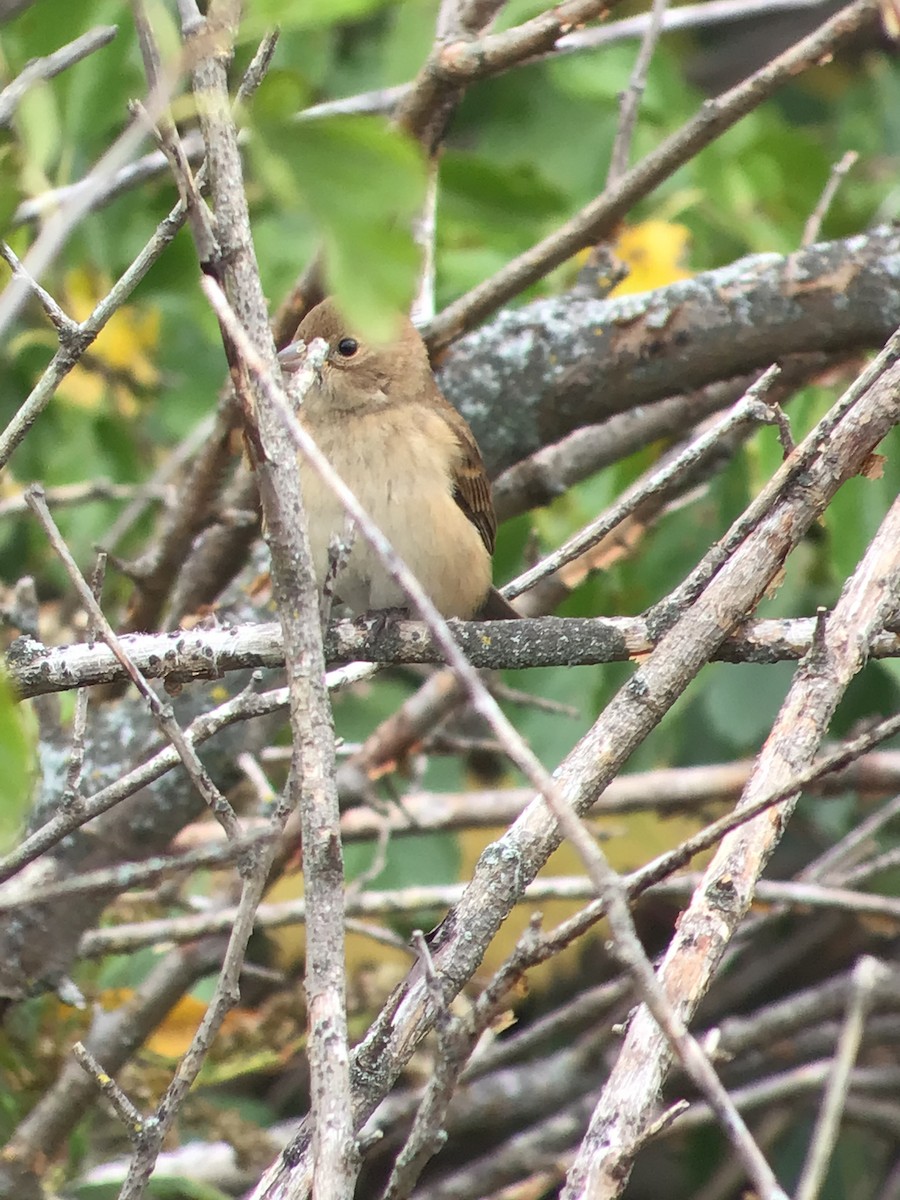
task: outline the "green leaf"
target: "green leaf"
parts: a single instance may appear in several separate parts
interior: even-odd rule
[[[27,709],[18,703],[12,688],[5,674],[0,671],[0,777],[4,781],[0,794],[0,851],[4,852],[11,847],[20,833],[32,787],[32,764],[34,760],[34,734]]]
[[[147,1194],[156,1200],[228,1200],[227,1194],[210,1184],[178,1175],[167,1176],[157,1172],[147,1186]],[[73,1194],[80,1200],[114,1200],[120,1193],[121,1182],[83,1183],[76,1186]]]
[[[61,132],[59,114],[52,88],[45,81],[39,81],[32,86],[21,99],[16,113],[15,124],[25,156],[25,164],[35,188],[43,187],[43,178],[56,160],[61,148]]]
[[[390,337],[396,312],[407,311],[414,294],[420,258],[410,230],[425,201],[426,168],[418,145],[377,117],[343,117],[326,120],[290,123],[260,123],[251,147],[258,173],[285,209],[303,203],[315,220],[324,243],[327,284],[350,320],[372,338]]]
[[[0,133],[0,231],[5,231],[20,199],[19,177],[20,163],[20,154],[17,147],[11,142],[5,133]]]
[[[397,2],[397,0],[329,0],[328,4],[317,0],[255,0],[252,9],[241,23],[241,38],[257,37],[274,25],[287,29],[294,28],[315,29],[361,19],[380,9]]]

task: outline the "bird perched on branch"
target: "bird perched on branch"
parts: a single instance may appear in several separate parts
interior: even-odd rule
[[[295,343],[323,339],[329,345],[326,361],[303,403],[300,417],[328,459],[424,587],[440,612],[446,617],[504,619],[520,615],[491,585],[491,563],[496,527],[490,484],[478,446],[466,421],[443,396],[433,376],[424,342],[411,322],[404,319],[394,340],[383,344],[366,341],[353,330],[329,298],[311,310],[297,329]],[[407,599],[371,547],[358,536],[334,583],[336,595],[357,614],[407,606]],[[321,588],[328,572],[330,542],[345,529],[345,514],[338,499],[311,467],[302,467],[302,491],[308,517],[313,561]],[[282,362],[289,366],[294,346],[283,352]]]

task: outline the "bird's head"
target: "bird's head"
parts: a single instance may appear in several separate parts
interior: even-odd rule
[[[316,384],[307,394],[303,410],[310,419],[326,411],[339,412],[362,412],[396,403],[412,402],[434,385],[427,350],[418,332],[408,319],[399,319],[396,336],[388,342],[376,342],[363,338],[343,316],[333,300],[326,299],[310,311],[298,327],[294,341],[282,354],[282,364],[289,369],[292,361],[313,339],[322,339],[328,344],[328,351]]]

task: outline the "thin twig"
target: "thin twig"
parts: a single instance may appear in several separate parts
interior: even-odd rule
[[[183,761],[174,745],[168,745],[140,765],[81,802],[76,810],[59,810],[0,861],[0,884],[10,878],[89,820],[106,812],[147,785],[157,780]],[[217,708],[196,718],[184,732],[185,739],[195,746],[232,724],[279,711],[287,706],[287,688],[257,694],[254,679],[247,688]]]
[[[801,247],[809,247],[818,240],[824,219],[843,180],[858,160],[859,156],[858,152],[852,150],[845,153],[839,161],[833,165],[827,182],[820,198],[805,225],[800,243]]]
[[[256,912],[267,883],[269,868],[278,842],[274,839],[269,845],[260,847],[251,865],[245,868],[241,897],[229,935],[227,948],[213,995],[189,1048],[181,1059],[153,1117],[146,1121],[120,1195],[120,1200],[138,1200],[143,1194],[166,1131],[179,1112],[208,1055],[210,1047],[228,1012],[238,1003],[240,996],[239,980],[247,945],[254,926]],[[273,830],[286,819],[287,813],[283,808],[273,819]]]
[[[102,298],[72,336],[65,339],[42,374],[41,378],[0,435],[0,471],[6,464],[10,457],[49,402],[60,382],[76,364],[110,319],[127,300],[182,227],[187,213],[185,205],[180,201],[160,223],[143,248],[106,296]],[[243,104],[258,85],[274,48],[274,35],[267,35],[246,72],[239,95]],[[84,198],[88,210],[93,207],[99,194],[97,177],[93,174],[74,186],[79,190],[71,202]],[[54,212],[65,206],[62,201],[52,206]]]
[[[798,876],[801,880],[843,882],[848,876],[848,864],[852,864],[866,846],[877,845],[877,836],[885,826],[900,816],[900,795],[895,795],[892,799],[853,827],[844,837],[806,866]]]
[[[758,526],[776,501],[819,453],[837,427],[865,395],[900,359],[900,328],[889,337],[882,350],[858,375],[814,430],[780,467],[754,498],[724,537],[719,539],[680,585],[655,607],[655,612],[665,620],[666,612],[678,612],[705,588],[721,567]]]
[[[83,800],[81,788],[85,751],[85,741],[88,707],[88,694],[80,692],[76,698],[75,710],[73,718],[69,762],[67,766],[65,786],[61,800],[61,808],[65,809],[74,806],[80,805]],[[90,584],[92,593],[99,606],[106,566],[106,554],[99,552]],[[97,631],[95,622],[91,617],[88,622],[88,643],[93,644]]]
[[[168,107],[160,111],[155,124],[138,100],[131,104],[131,112],[145,122],[150,133],[156,135],[161,149],[165,155],[176,183],[180,197],[187,209],[187,216],[201,262],[207,261],[212,257],[215,240],[210,213],[201,197],[198,182],[191,168],[190,162]],[[149,89],[152,93],[161,87],[163,74],[159,47],[143,0],[130,0]]]
[[[103,1062],[107,1073],[118,1071],[139,1048],[149,1034],[160,1025],[175,1004],[204,975],[217,966],[221,959],[222,940],[218,938],[188,947],[176,947],[154,966],[130,999],[114,1012],[98,1011],[84,1040],[88,1050],[95,1059]],[[4,1147],[8,1162],[32,1163],[41,1155],[55,1155],[96,1098],[94,1077],[85,1073],[78,1062],[70,1060],[64,1066],[58,1078],[47,1088],[18,1125]],[[12,1194],[23,1195],[20,1188]]]
[[[84,872],[50,882],[45,882],[33,890],[17,889],[6,894],[0,893],[0,912],[11,912],[22,906],[41,903],[64,896],[85,896],[95,892],[114,891],[118,893],[152,882],[162,876],[194,870],[199,867],[222,866],[239,862],[246,852],[274,836],[267,822],[263,827],[249,831],[236,840],[201,846],[179,854],[158,856],[139,862],[118,863],[113,867]]]
[[[13,277],[20,280],[27,285],[40,302],[51,322],[58,331],[61,341],[75,337],[78,329],[78,324],[66,314],[56,301],[27,271],[13,250],[4,242],[0,242],[0,255],[13,271]]]
[[[128,1097],[79,1039],[72,1048],[72,1054],[110,1103],[120,1120],[127,1135],[135,1142],[140,1138],[144,1127],[144,1118]]]
[[[118,26],[98,26],[47,56],[30,61],[16,78],[0,92],[0,130],[9,125],[21,100],[32,85],[40,80],[49,80],[111,42],[118,32]]]
[[[806,1159],[794,1192],[794,1200],[817,1200],[827,1175],[839,1129],[841,1116],[850,1086],[851,1076],[863,1037],[866,1019],[878,981],[887,978],[889,973],[883,964],[872,957],[863,956],[854,969],[851,996],[839,1041],[833,1069],[817,1117]]]
[[[40,485],[31,485],[26,492],[28,502],[65,568],[87,613],[134,685],[146,701],[154,719],[175,748],[191,780],[230,838],[235,839],[241,835],[241,826],[231,806],[215,785],[174,716],[171,705],[163,703],[140,671],[133,663],[96,600],[52,518]]]
[[[900,732],[900,716],[895,716],[880,723],[872,730],[830,752],[805,769],[794,774],[789,784],[767,792],[707,826],[702,830],[686,839],[673,850],[665,852],[636,870],[629,878],[631,887],[640,890],[668,876],[685,865],[697,854],[720,841],[727,833],[744,825],[747,818],[761,814],[782,801],[795,796],[807,785],[843,768],[888,738]]]
[[[608,510],[563,545],[502,589],[507,598],[514,599],[563,566],[582,555],[610,532],[649,498],[662,492],[683,473],[704,457],[716,444],[735,430],[751,422],[776,423],[776,417],[763,398],[779,376],[779,368],[773,365],[753,384],[727,414],[698,436],[668,464],[631,488]]]
[[[76,332],[61,344],[36,385],[0,435],[0,471],[6,465],[10,457],[49,402],[60,382],[76,364],[110,319],[126,301],[175,236],[184,220],[184,208],[179,204],[159,225],[145,246],[109,292],[78,327]]]
[[[627,171],[631,146],[639,112],[640,104],[653,55],[664,23],[668,0],[653,0],[648,22],[634,67],[626,89],[620,96],[620,114],[612,149],[606,183],[608,189]]]
[[[46,501],[55,509],[106,501],[133,501],[139,496],[144,506],[157,502],[166,502],[170,494],[164,485],[164,476],[162,472],[149,484],[118,484],[104,479],[46,488]],[[0,500],[0,519],[24,514],[30,511],[24,493]]]
[[[76,226],[90,210],[95,195],[104,188],[115,171],[132,157],[146,136],[142,121],[132,121],[101,157],[93,169],[83,190],[72,196],[68,204],[50,215],[30,248],[23,265],[28,275],[38,281],[55,260]],[[29,286],[20,278],[15,278],[0,295],[0,335],[4,332],[19,313],[29,294]],[[146,106],[152,120],[157,119],[167,106],[178,83],[178,72],[174,72],[148,95]]]
[[[130,922],[84,932],[79,947],[80,957],[99,958],[111,953],[128,953],[162,942],[187,943],[205,935],[227,932],[237,916],[237,907],[225,904],[216,910]],[[800,884],[789,881],[760,881],[756,897],[762,904],[800,910],[813,909],[879,919],[900,927],[900,898],[834,887]],[[528,966],[555,955],[593,928],[608,912],[606,897],[596,900],[596,885],[588,876],[543,876],[518,894],[514,903],[531,907],[553,901],[577,902],[594,901],[549,933],[539,959],[529,958]],[[347,890],[346,912],[348,916],[374,918],[408,917],[417,913],[452,909],[463,897],[467,884],[422,884],[393,889]],[[688,900],[703,877],[694,874],[648,883],[649,871],[640,868],[621,879],[629,903],[644,895]],[[304,899],[263,903],[257,911],[256,928],[274,929],[305,922],[308,908]],[[704,844],[697,854],[722,839],[722,828],[710,826],[696,836]],[[124,877],[135,882],[159,874],[140,863]],[[679,852],[680,847],[670,852],[668,874],[678,869],[689,856]],[[99,872],[83,876],[89,885],[80,890],[87,894],[104,881]],[[14,908],[14,898],[0,906],[0,912]],[[737,825],[746,824],[760,810],[756,808]],[[783,797],[777,796],[766,807],[774,807]]]

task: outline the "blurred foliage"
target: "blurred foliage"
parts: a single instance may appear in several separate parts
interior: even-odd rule
[[[280,107],[270,119],[271,101],[264,83],[259,100],[263,115],[253,123],[252,158],[273,199],[285,208],[301,203],[314,219],[322,237],[328,291],[337,296],[344,312],[375,338],[390,339],[396,313],[410,311],[419,257],[412,235],[412,225],[424,205],[426,178],[425,164],[419,146],[390,127],[384,118],[348,116],[317,122],[298,122],[287,117]],[[365,188],[365,204],[359,203],[360,180]]]
[[[407,306],[415,285],[416,255],[406,228],[424,196],[425,168],[418,150],[377,117],[343,117],[298,123],[294,115],[309,104],[412,79],[431,46],[437,0],[257,0],[241,36],[234,81],[268,22],[283,26],[273,70],[245,117],[248,193],[263,282],[274,311],[323,240],[329,251],[329,280],[360,319],[377,325],[386,311]],[[834,163],[850,148],[861,156],[825,217],[822,238],[837,237],[900,216],[900,71],[896,61],[872,50],[844,59],[799,80],[684,166],[631,212],[618,249],[633,268],[624,288],[654,287],[748,254],[795,249]],[[482,280],[552,230],[603,189],[617,118],[617,100],[634,65],[634,43],[509,72],[471,88],[454,121],[440,167],[436,299],[440,306]],[[59,391],[13,459],[2,488],[8,497],[36,478],[48,487],[99,478],[134,484],[145,479],[213,407],[227,372],[215,322],[203,298],[191,237],[183,231]],[[126,0],[42,0],[3,27],[0,82],[98,23],[119,24],[113,43],[62,75],[29,91],[0,150],[0,228],[22,256],[36,232],[14,218],[19,201],[82,179],[127,124],[127,101],[146,92]],[[566,614],[639,613],[678,583],[770,475],[781,455],[774,431],[764,428],[735,462],[688,506],[668,515],[641,543],[636,554],[587,579],[562,609]],[[755,753],[789,684],[793,668],[716,665],[704,672],[633,759],[632,768],[708,762]],[[761,615],[805,615],[832,604],[900,487],[900,444],[893,434],[881,477],[852,480],[789,562],[779,592],[764,602]],[[164,173],[82,221],[43,283],[73,317],[82,318],[118,278],[178,197]],[[516,725],[548,766],[556,765],[631,671],[627,663],[601,669],[523,671],[507,679],[512,686],[573,706],[575,718],[524,708],[514,711]],[[528,556],[551,549],[595,515],[652,462],[655,451],[641,452],[502,531],[496,557],[498,579],[513,575]],[[715,48],[681,35],[663,39],[652,64],[633,148],[633,162],[682,125],[703,100],[685,76],[687,60]],[[392,844],[378,884],[451,881],[468,872],[489,834],[463,841],[431,836]],[[0,421],[5,425],[46,367],[56,342],[48,322],[33,304],[0,353]],[[68,585],[30,519],[6,517],[0,529],[0,572],[6,584],[33,573],[43,599],[59,598]],[[5,690],[0,690],[0,755],[6,768],[0,839],[10,836],[27,789],[33,741]],[[399,671],[336,699],[337,729],[350,742],[362,740],[416,685]],[[900,663],[871,663],[840,707],[835,734],[899,704]],[[100,501],[57,513],[75,557],[88,570],[94,543],[120,509]],[[681,824],[640,822],[616,822],[616,861],[630,862],[681,838]],[[798,439],[823,414],[843,380],[828,379],[795,398],[789,413]],[[471,763],[432,757],[417,785],[456,790],[477,782]],[[183,1020],[194,1018],[189,999],[160,1033],[157,1052],[178,1054]],[[523,0],[507,5],[502,21],[509,25],[545,7]],[[817,806],[823,830],[835,812],[849,824],[854,812],[836,801]],[[372,847],[348,849],[349,874],[368,869]],[[148,967],[135,956],[116,986],[133,987]],[[573,276],[569,266],[530,290],[545,293]],[[151,529],[146,522],[122,551],[138,551]],[[124,600],[128,585],[112,582],[106,593]],[[178,111],[187,127],[194,121],[187,101]]]
[[[0,672],[0,785],[0,853],[6,853],[15,843],[21,834],[36,774],[35,754],[37,745],[37,732],[31,711],[19,703],[5,673]]]

